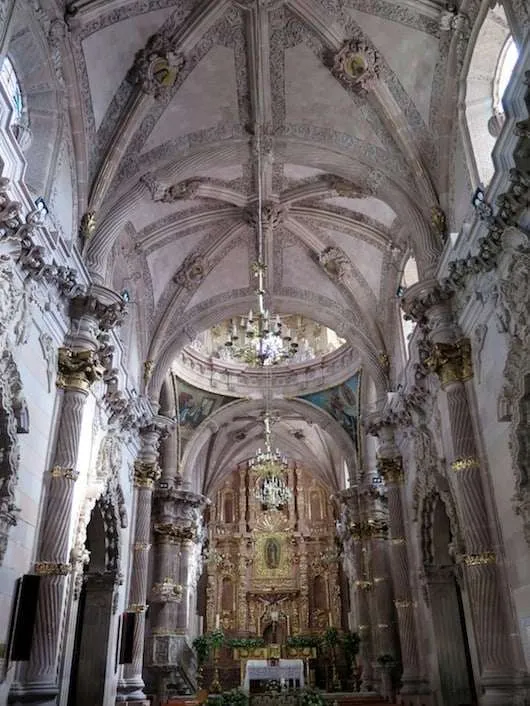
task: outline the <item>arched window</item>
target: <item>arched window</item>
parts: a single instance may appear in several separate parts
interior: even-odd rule
[[[11,122],[18,123],[22,121],[24,116],[24,107],[21,88],[12,63],[6,55],[3,61],[0,71],[0,81],[10,100],[13,110]]]
[[[400,296],[411,286],[419,281],[419,277],[415,258],[411,256],[405,263],[402,276],[399,287],[398,296]],[[401,323],[403,336],[405,343],[405,349],[408,357],[408,343],[415,328],[415,322],[406,319],[403,311],[400,306]]]
[[[471,149],[467,154],[475,161],[470,166],[470,173],[475,172],[479,182],[486,186],[492,178],[494,171],[492,151],[504,123],[504,110],[502,99],[518,58],[518,52],[501,4],[488,11],[478,32],[466,77],[465,114]]]
[[[506,41],[501,52],[497,65],[496,73],[493,84],[493,104],[494,110],[503,113],[504,109],[502,104],[502,100],[512,74],[518,59],[518,50],[511,34]]]

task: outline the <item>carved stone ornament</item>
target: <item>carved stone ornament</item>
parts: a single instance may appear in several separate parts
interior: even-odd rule
[[[279,226],[283,221],[286,214],[285,208],[272,203],[263,204],[262,211],[262,228],[265,230],[273,230]],[[257,207],[251,207],[246,210],[245,217],[248,224],[255,228],[258,226],[258,211]]]
[[[445,243],[447,236],[447,224],[446,217],[444,211],[438,206],[436,205],[431,208],[431,224],[434,230],[438,235],[443,243]]]
[[[430,358],[426,362],[431,371],[437,374],[443,387],[455,382],[463,382],[473,377],[473,371],[471,355],[471,345],[469,339],[462,339],[454,343],[437,343],[433,344]]]
[[[346,253],[341,249],[337,247],[327,247],[319,256],[319,263],[323,268],[331,279],[338,281],[341,281],[352,273],[352,265]]]
[[[161,476],[161,470],[157,462],[145,461],[137,460],[134,465],[134,483],[136,487],[143,488],[152,489],[155,481]]]
[[[184,57],[179,54],[175,54],[171,49],[170,43],[167,38],[160,34],[155,34],[148,40],[147,45],[136,54],[133,67],[129,74],[130,82],[140,86],[143,92],[158,98],[174,85],[184,65]]]
[[[96,229],[96,215],[94,211],[88,211],[83,214],[80,225],[79,232],[80,236],[85,240],[89,240],[94,234]]]
[[[32,310],[36,297],[31,288],[31,281],[23,286],[18,286],[14,271],[10,262],[0,260],[0,349],[7,348],[23,344],[27,342],[32,314]]]
[[[169,577],[166,577],[163,582],[157,583],[154,584],[151,590],[151,602],[162,603],[177,603],[181,602],[183,594],[183,588],[181,584],[177,584],[174,580]]]
[[[96,319],[99,327],[102,331],[108,331],[122,324],[126,314],[126,302],[121,298],[111,303],[104,303],[96,296],[90,293],[83,296],[78,296],[72,299],[70,306],[70,314],[73,321],[79,320],[86,315]]]
[[[15,411],[22,399],[22,385],[18,371],[10,351],[4,349],[0,358],[0,432],[2,452],[0,456],[0,565],[2,564],[7,546],[9,528],[16,525],[19,510],[15,502],[15,492],[20,455],[17,434],[17,420]]]
[[[202,282],[208,271],[208,264],[201,255],[189,255],[183,262],[174,276],[173,279],[176,284],[184,288],[189,290],[193,289]]]
[[[404,483],[404,476],[401,456],[397,456],[392,458],[378,457],[377,460],[377,470],[379,474],[385,481],[386,485],[400,485]]]
[[[35,242],[39,230],[42,226],[42,213],[38,209],[28,212],[24,218],[19,214],[22,207],[20,203],[12,201],[7,192],[10,182],[6,177],[0,177],[0,260],[16,259],[21,269],[27,273],[30,279],[38,281],[44,281],[57,287],[60,294],[68,298],[78,295],[84,291],[84,287],[78,283],[76,271],[68,267],[58,265],[54,262],[46,263],[44,256],[44,248]]]
[[[57,386],[61,388],[88,391],[91,385],[96,381],[102,378],[103,374],[103,368],[100,363],[97,352],[88,350],[74,350],[70,348],[63,347],[58,350],[58,367]]]
[[[346,42],[334,58],[333,71],[338,78],[356,91],[368,90],[373,82],[379,75],[378,53],[374,49],[359,39],[353,39]]]
[[[354,184],[344,179],[334,176],[328,177],[328,182],[331,189],[336,192],[337,196],[347,198],[360,198],[364,196],[362,189],[361,189]]]
[[[510,313],[510,333],[507,356],[504,369],[505,382],[499,402],[499,406],[505,405],[504,420],[511,421],[510,432],[510,447],[515,478],[514,510],[523,519],[525,539],[530,544],[530,368],[530,357],[528,353],[528,343],[530,336],[530,247],[514,252],[505,278],[504,297],[505,303]]]
[[[190,179],[165,187],[159,186],[153,193],[153,199],[156,201],[160,201],[166,203],[172,203],[181,200],[191,200],[197,197],[199,189],[202,183],[202,179]]]

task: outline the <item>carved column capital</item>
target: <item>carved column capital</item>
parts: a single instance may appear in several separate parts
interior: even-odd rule
[[[86,295],[76,297],[71,300],[70,309],[70,315],[73,321],[77,321],[85,317],[89,317],[96,320],[100,329],[106,331],[121,325],[126,315],[126,304],[121,295],[108,288],[102,286],[94,285]]]
[[[452,383],[459,382],[463,382],[473,377],[471,346],[469,339],[464,339],[451,343],[437,343],[433,344],[431,354],[426,362],[429,369],[437,375],[440,379],[441,384],[444,388]]]
[[[378,456],[377,459],[377,469],[379,474],[385,481],[386,485],[400,485],[404,483],[404,476],[402,460],[401,456],[388,457]]]
[[[165,92],[174,85],[184,64],[184,57],[171,51],[171,40],[159,32],[151,36],[145,47],[136,54],[134,65],[127,78],[130,82],[139,86],[143,92],[156,98],[163,96]]]
[[[66,389],[75,389],[83,392],[87,392],[92,384],[96,381],[102,378],[104,370],[95,351],[91,350],[76,350],[66,347],[61,347],[58,351],[58,374],[56,383],[58,387]]]
[[[156,480],[160,477],[161,472],[157,462],[155,461],[148,461],[136,460],[134,466],[134,483],[136,487],[152,489]]]
[[[426,322],[427,314],[432,307],[443,305],[447,306],[453,296],[452,292],[443,288],[436,279],[430,279],[418,282],[410,286],[404,293],[401,299],[401,306],[405,314],[406,318],[419,322]]]

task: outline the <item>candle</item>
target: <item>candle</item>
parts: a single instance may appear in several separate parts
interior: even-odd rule
[[[216,618],[215,628],[218,629],[219,629],[220,625],[220,617],[219,613],[217,613]]]
[[[328,613],[328,617],[329,627],[332,627],[333,622],[332,619],[332,615],[331,611],[329,612]]]

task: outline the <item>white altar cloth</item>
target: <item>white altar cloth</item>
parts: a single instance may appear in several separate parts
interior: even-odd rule
[[[245,669],[245,676],[243,684],[243,689],[248,692],[250,687],[250,681],[261,680],[276,680],[280,683],[283,678],[288,684],[289,680],[298,681],[301,689],[304,685],[304,664],[302,659],[280,659],[277,665],[270,665],[266,660],[248,660]]]

